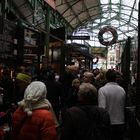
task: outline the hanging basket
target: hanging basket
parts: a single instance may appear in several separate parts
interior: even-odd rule
[[[116,43],[118,38],[118,36],[117,32],[113,27],[109,26],[106,26],[104,27],[99,31],[98,36],[99,41],[102,45],[109,46]],[[113,39],[110,41],[105,41],[103,37],[103,34],[106,32],[111,32]]]

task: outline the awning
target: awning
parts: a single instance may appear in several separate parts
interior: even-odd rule
[[[84,55],[82,56],[89,58],[87,59],[92,59],[95,57],[93,55],[89,53],[89,48],[90,50],[89,46],[88,46],[81,44],[76,43],[72,43],[70,44],[66,44],[66,45],[68,49],[69,51],[69,49],[73,51],[74,52],[79,52],[79,54]]]

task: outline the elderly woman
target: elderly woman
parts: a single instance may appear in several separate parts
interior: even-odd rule
[[[65,117],[64,115],[64,120],[62,126],[62,130],[60,140],[92,140],[90,139],[99,140],[109,140],[109,136],[110,120],[108,112],[101,108],[97,107],[97,91],[95,87],[92,84],[88,83],[82,83],[79,88],[78,96],[79,104],[78,106],[72,107],[66,110]]]
[[[45,84],[39,81],[35,81],[30,84],[29,84],[25,90],[24,95],[24,99],[18,103],[19,105],[18,109],[14,112],[12,120],[13,120],[13,124],[12,128],[13,128],[12,132],[13,136],[12,134],[14,140],[56,140],[57,138],[56,132],[56,128],[54,116],[52,112],[51,111],[51,105],[47,99],[46,98],[47,90]]]

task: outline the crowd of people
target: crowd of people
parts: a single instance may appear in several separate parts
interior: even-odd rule
[[[1,108],[0,121],[0,140],[24,140],[24,139],[28,140],[32,139],[33,140],[90,140],[94,138],[97,140],[123,140],[125,129],[125,113],[126,97],[126,93],[123,87],[123,79],[122,74],[112,69],[107,70],[101,69],[96,69],[91,71],[87,70],[80,71],[73,71],[66,68],[65,72],[61,75],[58,76],[52,68],[41,69],[38,74],[34,77],[27,67],[21,66],[14,74],[14,78],[12,77],[10,72],[6,68],[1,71],[0,79],[1,93],[2,102],[0,104]]]

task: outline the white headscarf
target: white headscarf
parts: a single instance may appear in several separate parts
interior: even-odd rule
[[[38,81],[33,81],[35,82],[30,83],[25,90],[24,95],[24,99],[17,104],[21,107],[22,107],[24,112],[26,112],[28,116],[31,116],[32,114],[32,110],[43,108],[45,108],[51,112],[54,118],[55,124],[57,128],[59,125],[58,121],[57,120],[56,116],[53,110],[51,103],[46,99],[47,91],[46,85],[42,82]]]
[[[46,109],[50,110],[51,106],[50,102],[46,99],[47,91],[46,85],[42,82],[38,81],[35,81],[33,82],[27,86],[27,88],[25,90],[24,95],[24,99],[18,103],[20,107],[21,106],[23,108],[24,112],[27,112],[27,115],[30,115],[28,116],[32,115],[32,110],[38,109],[41,108],[48,108]]]
[[[40,108],[44,108],[50,111],[51,112],[55,122],[56,127],[60,126],[59,125],[58,121],[57,120],[56,116],[54,112],[51,104],[46,98],[47,94],[47,90],[46,85],[42,82],[38,81],[34,81],[29,84],[25,90],[24,95],[24,99],[17,104],[24,109],[22,110],[27,113],[28,116],[31,116],[32,114],[32,110],[38,109]]]

